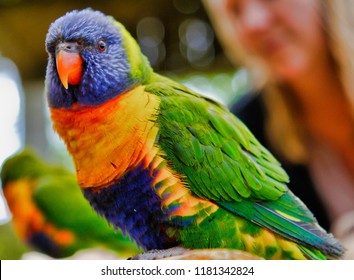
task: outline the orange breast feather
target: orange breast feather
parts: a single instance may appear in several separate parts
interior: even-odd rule
[[[128,169],[133,168],[143,161],[144,157],[154,158],[154,155],[147,156],[153,151],[154,142],[159,129],[155,125],[156,113],[159,103],[158,97],[145,92],[143,86],[138,86],[132,90],[113,99],[100,106],[88,107],[79,107],[67,109],[51,109],[51,116],[54,124],[54,128],[65,142],[70,153],[73,157],[76,169],[78,182],[81,187],[104,187],[110,184],[113,180],[122,176]]]

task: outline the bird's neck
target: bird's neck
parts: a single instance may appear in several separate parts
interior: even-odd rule
[[[109,185],[112,181],[121,177],[126,171],[135,167],[145,161],[149,165],[149,160],[156,155],[149,155],[154,151],[153,146],[159,128],[155,127],[156,114],[159,104],[159,98],[146,92],[143,86],[139,86],[99,106],[73,107],[69,109],[61,108],[51,108],[51,115],[55,129],[66,144],[68,150],[72,156],[75,164],[78,182],[82,188],[93,187],[104,187]]]

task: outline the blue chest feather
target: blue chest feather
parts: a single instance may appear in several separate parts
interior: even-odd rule
[[[175,241],[166,235],[166,231],[169,226],[167,209],[161,209],[161,200],[152,187],[153,181],[150,170],[139,167],[134,170],[130,171],[117,182],[109,187],[102,189],[98,191],[93,188],[84,189],[84,195],[90,202],[92,206],[98,213],[102,215],[112,224],[117,228],[121,228],[123,232],[128,232],[131,237],[142,247],[147,250],[167,248],[176,245]]]
[[[32,235],[28,240],[29,243],[42,252],[56,258],[61,257],[61,250],[60,246],[53,241],[49,236],[44,233],[40,232],[37,233]]]

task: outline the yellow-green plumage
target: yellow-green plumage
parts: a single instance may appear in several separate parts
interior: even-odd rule
[[[159,116],[157,120],[160,131],[158,142],[172,168],[185,178],[187,188],[198,196],[210,200],[221,208],[196,225],[190,225],[181,230],[183,243],[190,247],[230,247],[248,251],[266,258],[283,258],[296,259],[317,258],[321,259],[327,256],[336,256],[341,253],[341,249],[332,236],[327,234],[318,224],[316,220],[303,203],[293,195],[286,185],[289,178],[278,162],[254,137],[248,129],[225,108],[213,101],[204,98],[169,80],[157,76],[155,81],[145,89],[161,97]]]

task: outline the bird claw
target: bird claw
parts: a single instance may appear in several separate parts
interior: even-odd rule
[[[173,248],[163,249],[156,249],[144,252],[144,253],[139,254],[132,257],[128,258],[128,260],[154,260],[161,259],[178,255],[180,255],[190,250],[182,247],[171,247]]]

